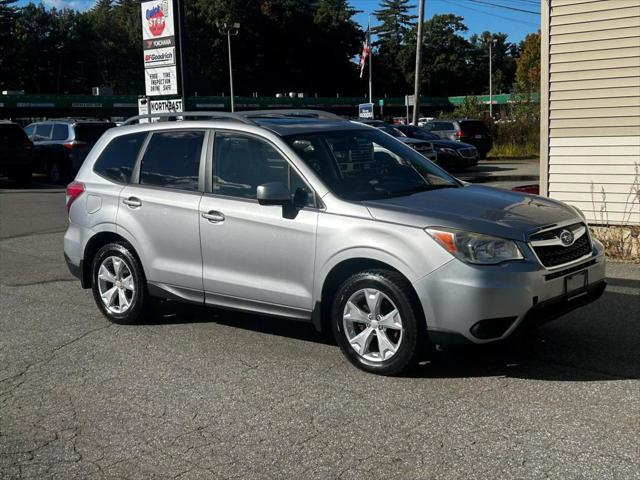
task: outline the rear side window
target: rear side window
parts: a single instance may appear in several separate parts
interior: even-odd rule
[[[65,124],[54,124],[53,128],[52,139],[53,140],[66,140],[68,136],[68,126]]]
[[[115,124],[111,123],[98,123],[94,124],[88,123],[83,124],[81,123],[74,126],[75,140],[92,144],[96,143],[102,134],[107,130],[115,126]]]
[[[140,174],[140,184],[191,191],[198,191],[199,168],[201,152],[204,136],[204,131],[170,131],[166,132],[154,133],[143,156]]]
[[[11,147],[20,146],[26,142],[27,138],[25,134],[19,125],[10,123],[8,124],[0,124],[0,146]]]
[[[52,124],[37,124],[35,130],[34,141],[40,141],[49,140],[51,136]]]
[[[142,144],[147,135],[146,131],[132,134],[120,136],[113,139],[107,146],[100,155],[94,166],[94,172],[108,179],[121,183],[129,183],[133,169]]]
[[[460,126],[463,131],[468,132],[472,134],[477,133],[486,133],[488,130],[487,126],[481,121],[477,120],[469,120],[465,121],[459,121]]]

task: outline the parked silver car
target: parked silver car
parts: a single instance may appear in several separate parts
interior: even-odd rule
[[[293,318],[313,323],[318,330],[331,329],[345,356],[360,369],[382,374],[399,374],[418,360],[429,344],[484,343],[505,339],[528,325],[552,318],[598,298],[605,288],[603,246],[590,236],[584,217],[577,209],[549,198],[462,183],[408,146],[374,128],[321,113],[297,112],[250,112],[242,115],[210,114],[205,120],[189,120],[194,114],[182,113],[185,120],[131,125],[111,129],[102,136],[67,190],[69,225],[64,238],[64,253],[70,269],[93,294],[100,310],[114,323],[133,323],[144,319],[152,296]]]

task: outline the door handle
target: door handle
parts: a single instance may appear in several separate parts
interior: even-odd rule
[[[224,214],[220,212],[211,210],[213,211],[205,212],[207,213],[202,213],[202,217],[206,219],[211,223],[220,223],[224,222],[225,218]]]
[[[132,208],[136,208],[141,207],[142,203],[138,198],[134,197],[130,197],[127,199],[123,199],[123,204],[124,204]]]

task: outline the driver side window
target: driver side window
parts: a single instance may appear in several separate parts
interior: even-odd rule
[[[314,206],[314,197],[312,191],[294,170],[290,168],[288,161],[269,143],[251,136],[238,133],[219,133],[215,134],[213,161],[213,175],[212,190],[214,194],[247,199],[256,199],[257,187],[265,183],[278,182],[288,186],[297,203],[306,206]]]

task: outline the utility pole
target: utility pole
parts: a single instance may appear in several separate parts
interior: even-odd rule
[[[493,98],[492,91],[492,46],[497,43],[497,39],[493,39],[489,41],[489,102],[490,118],[493,119],[493,101],[492,96]]]
[[[371,16],[369,13],[368,20],[368,31],[367,33],[368,37],[367,41],[369,50],[369,103],[373,103],[372,88],[372,56],[371,33]]]
[[[420,104],[421,75],[422,53],[422,46],[423,30],[424,16],[425,0],[419,0],[419,7],[417,31],[416,59],[415,68],[414,102],[413,109],[413,119],[412,123],[417,126],[418,120]]]
[[[231,39],[231,35],[235,36],[239,34],[240,23],[235,23],[231,25],[226,23],[220,23],[216,22],[216,26],[219,28],[220,34],[227,36],[228,50],[229,77],[230,85],[230,100],[231,112],[235,112],[234,93],[234,88],[232,66]]]

